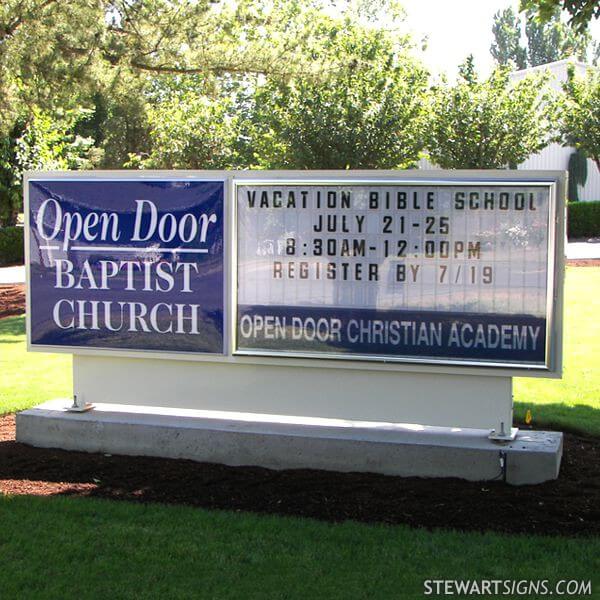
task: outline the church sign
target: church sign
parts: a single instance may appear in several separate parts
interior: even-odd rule
[[[551,373],[560,371],[560,336],[561,262],[556,255],[556,221],[564,207],[557,193],[558,178],[517,172],[500,175],[477,172],[470,173],[378,172],[320,172],[264,173],[251,172],[74,174],[57,177],[31,176],[27,182],[30,347],[70,351],[159,352],[165,355],[183,353],[201,361],[215,355],[228,362],[282,358],[340,360],[373,363],[483,367]]]

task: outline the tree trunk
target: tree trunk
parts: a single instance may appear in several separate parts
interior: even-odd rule
[[[0,226],[6,227],[16,225],[18,219],[19,209],[18,203],[12,190],[8,190],[0,199]]]

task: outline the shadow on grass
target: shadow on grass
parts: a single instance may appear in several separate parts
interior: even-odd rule
[[[595,437],[600,437],[600,410],[585,404],[567,405],[559,403],[535,404],[524,402],[514,402],[514,417],[520,424],[524,423],[527,410],[531,411],[532,416],[531,429],[547,428]]]
[[[0,336],[25,336],[25,315],[20,315],[22,316],[8,317],[0,319]],[[10,341],[7,343],[15,343],[16,342]]]

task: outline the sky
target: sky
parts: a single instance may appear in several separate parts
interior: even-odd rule
[[[457,67],[470,53],[474,55],[478,71],[483,74],[488,74],[494,64],[489,50],[493,39],[491,30],[493,22],[493,16],[497,11],[511,6],[518,13],[518,0],[403,0],[402,4],[407,14],[406,19],[407,30],[412,32],[415,40],[420,40],[423,36],[428,35],[427,49],[420,57],[434,74],[445,74],[452,79],[456,75]],[[600,40],[600,21],[596,20],[591,24],[590,31],[595,40]]]

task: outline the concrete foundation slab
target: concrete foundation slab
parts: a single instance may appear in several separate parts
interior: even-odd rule
[[[562,433],[522,431],[511,442],[499,442],[488,439],[489,430],[466,429],[329,418],[306,417],[97,403],[92,410],[82,413],[67,412],[66,408],[73,402],[65,399],[47,402],[17,415],[17,441],[40,447],[49,447],[80,451],[179,458],[237,466],[251,465],[277,469],[310,468],[346,472],[359,471],[401,476],[437,477],[455,477],[471,480],[503,480],[516,485],[539,483],[558,478],[563,444]]]

